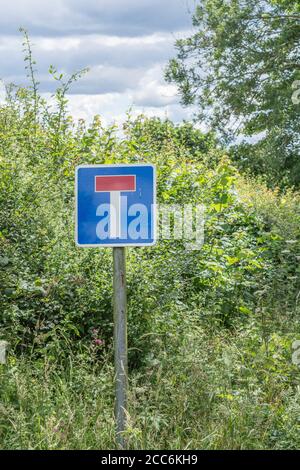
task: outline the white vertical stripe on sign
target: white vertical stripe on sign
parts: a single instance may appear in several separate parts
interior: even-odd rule
[[[110,194],[110,237],[113,238],[120,238],[121,220],[120,221],[121,213],[120,206],[121,200],[120,195],[120,191],[111,191]]]

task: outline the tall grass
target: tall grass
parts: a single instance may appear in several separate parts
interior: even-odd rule
[[[300,388],[294,387],[299,381],[299,370],[291,362],[291,336],[275,335],[269,340],[269,355],[256,328],[212,335],[195,324],[180,338],[170,335],[170,343],[167,349],[158,337],[154,339],[154,354],[150,356],[142,369],[130,371],[130,385],[127,436],[129,449],[247,449],[298,448],[300,444]],[[0,440],[2,449],[115,449],[113,406],[114,397],[113,376],[109,353],[101,361],[87,352],[71,356],[63,363],[25,358],[10,357],[8,364],[1,368]]]

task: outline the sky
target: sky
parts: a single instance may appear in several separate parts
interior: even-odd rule
[[[28,81],[24,67],[20,27],[26,28],[33,44],[33,52],[37,65],[41,94],[50,99],[56,84],[48,72],[49,66],[54,65],[58,71],[68,74],[86,67],[91,70],[73,86],[69,95],[69,110],[76,119],[83,118],[90,121],[95,114],[99,114],[106,125],[112,122],[120,123],[125,119],[126,113],[131,107],[133,116],[142,113],[151,116],[168,117],[176,122],[192,118],[192,110],[183,108],[180,104],[176,86],[166,83],[164,79],[164,70],[169,59],[175,56],[174,42],[177,38],[181,38],[191,33],[191,17],[195,0],[19,0],[0,0],[0,78],[5,83],[13,83],[24,86]]]

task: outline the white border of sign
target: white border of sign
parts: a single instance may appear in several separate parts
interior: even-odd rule
[[[149,163],[138,163],[136,164],[86,164],[78,165],[75,169],[75,243],[77,247],[84,248],[96,248],[127,247],[125,246],[132,247],[153,246],[157,240],[157,216],[156,193],[156,165]],[[149,166],[153,168],[153,182],[154,186],[153,191],[153,242],[149,243],[140,243],[136,244],[132,243],[114,244],[116,243],[98,244],[78,244],[78,196],[78,170],[81,168],[91,168],[114,167],[136,167],[138,166]]]

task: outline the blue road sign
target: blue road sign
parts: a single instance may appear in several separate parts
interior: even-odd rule
[[[118,246],[146,246],[155,244],[156,216],[156,187],[155,166],[148,164],[122,164],[120,165],[81,165],[76,168],[76,180],[75,184],[76,198],[76,211],[75,232],[76,244],[81,247]]]

